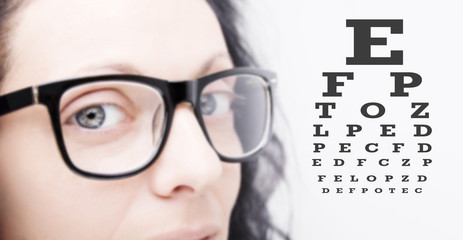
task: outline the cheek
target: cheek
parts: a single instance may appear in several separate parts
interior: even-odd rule
[[[236,202],[238,196],[241,180],[241,164],[235,163],[229,163],[223,162],[223,174],[220,182],[214,190],[215,190],[221,204],[224,215],[223,214],[224,219],[222,220],[223,226],[229,226],[230,222],[231,213]],[[218,239],[227,239],[229,229],[228,227],[224,227],[223,230],[218,237]]]
[[[220,198],[221,203],[224,208],[224,212],[228,214],[227,216],[229,220],[229,218],[232,210],[236,202],[238,196],[241,180],[241,164],[235,163],[229,163],[223,162],[223,174],[220,182],[215,190]]]
[[[214,145],[218,152],[219,152],[225,156],[229,157],[233,157],[240,156],[244,153],[241,145],[241,141],[237,134],[233,120],[232,114],[227,121],[209,121],[205,120],[209,136]]]
[[[46,109],[42,107],[31,107],[0,118],[0,238],[5,239],[19,238],[34,239],[68,239],[79,236],[80,239],[107,238],[117,225],[131,199],[138,183],[106,181],[97,181],[80,177],[69,170],[62,159],[57,147]]]

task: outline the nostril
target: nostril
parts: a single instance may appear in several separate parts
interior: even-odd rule
[[[181,185],[176,187],[172,190],[173,193],[177,193],[185,191],[190,192],[192,192],[193,194],[194,190],[193,188],[186,185]]]

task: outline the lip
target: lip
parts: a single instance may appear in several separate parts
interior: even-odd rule
[[[211,224],[206,225],[202,225],[198,227],[180,228],[171,230],[157,234],[153,236],[151,236],[146,240],[215,240],[215,237],[220,230],[219,226]]]

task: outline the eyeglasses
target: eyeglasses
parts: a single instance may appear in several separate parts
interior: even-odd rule
[[[275,80],[275,74],[266,70],[251,68],[235,68],[206,76],[190,81],[173,82],[149,77],[132,75],[106,75],[67,80],[29,87],[4,95],[0,97],[0,116],[34,104],[42,104],[47,107],[58,146],[64,161],[71,170],[86,177],[103,178],[107,179],[127,177],[138,173],[149,167],[161,153],[168,136],[176,106],[183,102],[189,102],[206,138],[221,160],[229,162],[243,162],[256,158],[270,138],[272,115],[271,83]]]

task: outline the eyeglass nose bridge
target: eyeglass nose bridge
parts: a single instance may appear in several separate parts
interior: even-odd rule
[[[183,102],[188,102],[192,104],[192,106],[195,106],[197,101],[198,93],[198,82],[197,80],[193,80],[191,81],[169,82],[168,85],[169,94],[174,108],[179,104]]]
[[[206,130],[204,123],[198,113],[196,112],[195,107],[198,101],[199,93],[201,87],[200,84],[201,84],[199,80],[185,80],[187,81],[171,82],[167,82],[167,87],[169,96],[172,106],[172,118],[175,110],[177,106],[183,103],[187,103],[195,115],[199,125],[201,128],[208,142],[213,146],[209,137]],[[165,134],[165,139],[169,134],[171,122],[167,125],[167,131]]]

